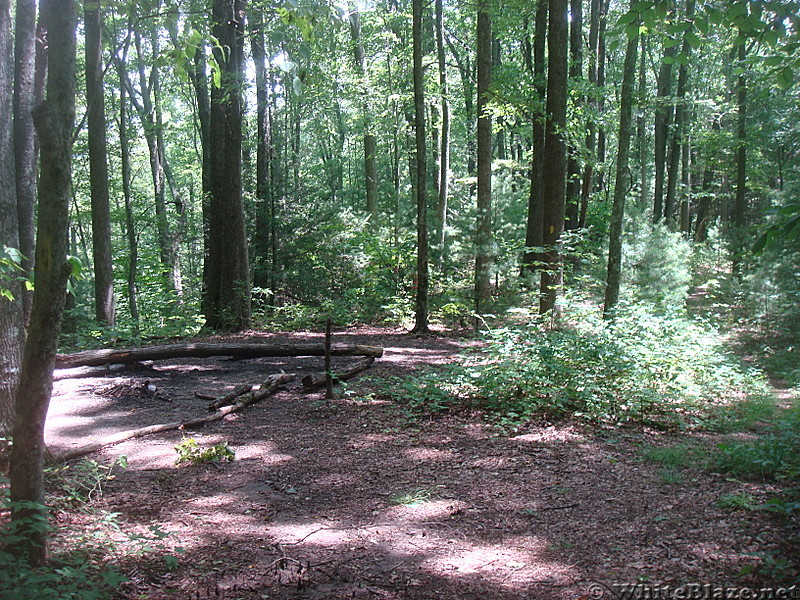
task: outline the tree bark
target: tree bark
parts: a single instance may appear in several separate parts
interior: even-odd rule
[[[414,107],[416,195],[417,217],[417,261],[414,333],[425,333],[429,330],[428,323],[429,254],[428,247],[427,204],[427,171],[424,82],[422,38],[423,0],[412,0],[412,44],[413,66]]]
[[[37,45],[36,0],[17,0],[16,5],[16,17],[14,35],[14,50],[13,135],[17,198],[15,207],[18,223],[18,243],[13,244],[22,252],[23,275],[32,278],[33,272],[35,245],[35,216],[38,145],[33,119],[33,111],[37,101],[36,93],[37,83],[36,65]],[[22,288],[21,295],[25,324],[29,319],[32,302],[32,293]],[[4,51],[3,56],[10,58],[13,53]],[[2,114],[8,114],[4,107]]]
[[[544,268],[541,277],[539,314],[552,313],[555,318],[557,311],[556,301],[563,278],[563,259],[559,245],[564,224],[565,192],[567,165],[565,131],[566,124],[567,86],[568,13],[566,0],[549,0],[549,24],[548,45],[549,57],[547,91],[547,115],[543,183],[544,194],[543,211],[543,258]]]
[[[671,94],[672,72],[672,66],[676,52],[676,45],[664,50],[664,60],[661,65],[657,80],[657,91],[654,130],[654,188],[653,223],[659,223],[664,217],[664,189],[667,159],[667,145],[668,131],[672,118],[672,105],[668,102],[668,98]]]
[[[13,423],[14,399],[19,377],[20,362],[24,340],[24,309],[21,286],[18,280],[18,272],[10,272],[7,277],[0,275],[0,289],[12,293],[13,300],[0,296],[0,436],[9,433]],[[19,249],[19,227],[17,207],[17,187],[15,183],[15,146],[11,120],[4,116],[0,121],[0,216],[0,252],[6,247]],[[10,115],[12,111],[12,93],[14,81],[14,70],[12,60],[12,21],[10,0],[0,0],[0,115]]]
[[[632,115],[638,44],[638,35],[629,39],[625,55],[622,86],[620,96],[620,113],[615,181],[609,240],[608,266],[603,314],[606,319],[611,318],[619,299],[622,261],[622,240],[626,197],[630,187],[629,159],[632,124]]]
[[[572,230],[578,229],[580,221],[581,172],[579,160],[579,149],[572,145],[568,151],[567,181],[565,211],[565,230]],[[574,81],[579,79],[582,73],[583,47],[582,29],[583,25],[582,8],[582,0],[570,0],[570,58],[569,75]],[[580,97],[574,100],[579,111],[584,99]]]
[[[353,8],[350,13],[349,20],[351,37],[353,44],[356,71],[360,78],[359,93],[362,103],[362,120],[364,129],[363,136],[366,209],[372,223],[377,224],[378,215],[377,192],[376,137],[372,130],[371,110],[369,104],[370,92],[367,85],[366,58],[361,33],[360,14],[358,8]]]
[[[121,166],[122,187],[125,211],[125,226],[129,255],[129,260],[126,284],[130,315],[138,334],[140,318],[138,307],[137,289],[136,285],[138,266],[138,244],[131,186],[131,169],[127,89],[124,81],[128,48],[126,44],[123,53],[123,57],[115,59],[120,83],[119,98],[119,138]]]
[[[492,72],[492,31],[491,18],[485,3],[480,3],[477,14],[476,49],[477,75],[477,207],[475,280],[475,312],[479,315],[485,312],[491,297],[490,275],[493,261],[492,256],[493,228],[491,171],[492,165],[492,125],[491,116],[488,110]]]
[[[36,521],[47,517],[44,506],[43,465],[45,451],[44,426],[51,395],[54,361],[66,295],[66,283],[72,268],[67,260],[68,243],[69,203],[71,196],[71,166],[76,90],[75,75],[76,53],[76,8],[74,0],[43,0],[41,4],[42,19],[48,31],[49,65],[46,100],[36,110],[35,121],[41,145],[42,168],[39,183],[39,206],[34,300],[16,400],[16,412],[10,474],[12,503],[26,503],[12,512],[12,518],[22,527],[24,534],[21,550],[34,564],[43,563],[47,556],[47,533]]]
[[[216,153],[216,159],[212,162],[209,231],[207,258],[208,286],[204,294],[204,311],[207,325],[216,330],[233,331],[246,329],[251,322],[250,281],[247,242],[242,201],[242,93],[244,62],[243,51],[245,13],[243,0],[215,0],[213,7],[214,36],[221,44],[214,49],[216,59],[221,68],[221,85],[212,89],[211,108],[210,146]]]
[[[540,267],[543,232],[542,226],[543,206],[543,192],[542,181],[545,151],[545,115],[534,115],[532,127],[532,155],[526,229],[526,250],[523,256],[523,269],[533,273]],[[543,105],[546,99],[546,66],[545,57],[547,30],[548,4],[547,0],[539,0],[535,18],[532,64],[534,83],[537,94]]]
[[[667,183],[667,191],[664,206],[664,221],[673,229],[675,224],[677,201],[677,184],[681,176],[681,148],[685,137],[686,105],[686,98],[688,82],[688,70],[686,64],[682,63],[679,67],[678,78],[675,94],[673,125],[670,138],[669,157],[669,171]],[[685,19],[689,24],[693,23],[695,0],[686,0]],[[692,28],[685,30],[681,50],[681,54],[688,57],[691,53],[691,46],[687,38],[687,34]]]
[[[85,67],[90,184],[95,304],[95,317],[98,322],[112,328],[115,322],[114,276],[113,272],[109,191],[105,106],[103,81],[102,38],[102,17],[99,3],[86,1],[84,12],[85,42]]]
[[[226,344],[204,343],[183,343],[177,344],[121,349],[110,349],[90,350],[68,355],[57,355],[55,364],[60,368],[71,368],[83,366],[100,366],[118,363],[122,364],[150,360],[163,360],[179,358],[204,358],[218,356],[229,356],[239,359],[248,359],[264,357],[291,356],[324,356],[324,345],[312,343],[279,344],[271,343],[238,343]],[[383,347],[360,345],[334,344],[330,352],[335,356],[365,356],[380,357],[383,353]]]
[[[441,124],[438,178],[438,199],[437,203],[438,227],[439,269],[443,270],[446,264],[447,250],[447,235],[450,157],[450,123],[451,119],[448,93],[443,18],[443,5],[442,0],[435,0],[434,5],[436,29],[437,62],[439,81]]]

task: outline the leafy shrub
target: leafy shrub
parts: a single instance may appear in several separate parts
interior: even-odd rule
[[[227,462],[234,461],[235,453],[228,445],[226,441],[204,449],[200,448],[198,444],[194,438],[183,438],[180,443],[174,447],[179,456],[176,461],[176,465],[188,463],[197,464]]]
[[[720,472],[745,479],[764,480],[784,480],[795,481],[800,479],[800,413],[795,412],[777,422],[770,433],[752,441],[719,444],[719,454],[715,457],[713,468]]]
[[[412,408],[436,412],[455,407],[478,408],[505,420],[523,420],[537,414],[553,417],[576,417],[593,421],[634,421],[669,426],[712,425],[709,409],[714,406],[732,404],[744,400],[748,395],[766,393],[766,384],[723,348],[720,335],[707,325],[680,314],[653,315],[649,306],[620,306],[616,320],[605,322],[595,314],[578,308],[567,314],[573,326],[546,331],[534,325],[519,325],[490,331],[483,351],[442,372],[422,375],[414,381],[396,385],[389,394]]]

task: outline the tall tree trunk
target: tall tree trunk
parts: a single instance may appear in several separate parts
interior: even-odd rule
[[[270,224],[272,207],[274,206],[272,180],[270,170],[272,166],[272,137],[269,95],[269,83],[264,42],[264,24],[260,11],[255,11],[251,24],[251,52],[255,66],[257,135],[256,144],[256,231],[253,237],[254,253],[258,263],[254,267],[254,284],[258,287],[269,287],[271,282],[268,273],[271,267],[266,260],[270,253]]]
[[[568,151],[567,179],[565,213],[565,230],[576,230],[580,224],[581,171],[579,161],[579,149],[572,145]],[[582,75],[583,45],[582,30],[583,26],[582,7],[583,0],[570,0],[570,56],[569,77],[577,81]],[[581,97],[576,100],[576,108],[580,111],[580,106],[585,100]]]
[[[640,36],[641,43],[639,61],[638,86],[638,94],[637,139],[640,184],[639,209],[645,211],[649,203],[649,175],[647,155],[647,144],[645,104],[647,99],[647,83],[646,70],[647,48],[647,36]]]
[[[607,16],[609,8],[610,0],[600,0],[600,18],[598,34],[597,69],[597,88],[603,89],[606,82],[606,62],[607,58],[606,43]],[[598,127],[597,140],[597,157],[596,161],[601,168],[597,171],[595,187],[598,191],[604,189],[605,168],[606,154],[606,132],[602,124]],[[598,110],[601,115],[605,111],[605,93],[601,93],[598,100]]]
[[[448,36],[445,40],[458,67],[463,91],[466,129],[467,165],[467,172],[469,176],[476,176],[475,148],[475,138],[474,134],[475,122],[474,89],[473,68],[466,53],[462,53],[456,46]]]
[[[33,110],[36,103],[36,65],[37,49],[36,0],[17,0],[16,5],[16,16],[14,35],[14,61],[13,124],[14,162],[16,178],[16,208],[18,224],[18,242],[13,247],[18,247],[23,257],[22,261],[23,273],[26,277],[32,277],[35,246],[35,214],[38,147],[33,119]],[[22,288],[20,292],[23,306],[24,322],[27,323],[30,313],[32,301],[32,293]],[[2,55],[10,59],[12,55],[10,50]]]
[[[608,266],[603,314],[606,319],[611,318],[619,299],[622,261],[622,244],[625,202],[630,186],[629,163],[630,142],[632,126],[632,113],[637,57],[638,37],[634,36],[629,39],[625,56],[622,86],[620,96],[620,111],[615,181],[609,239]]]
[[[210,146],[217,154],[212,164],[209,233],[209,247],[207,253],[209,284],[205,292],[204,305],[206,322],[213,329],[228,331],[242,330],[249,326],[251,317],[249,263],[242,200],[242,86],[244,75],[244,1],[214,0],[212,15],[214,36],[225,51],[218,47],[214,49],[216,61],[220,65],[221,85],[212,89],[211,97]]]
[[[449,183],[450,143],[450,108],[448,94],[443,18],[443,0],[435,0],[436,43],[439,84],[441,119],[440,150],[439,154],[438,177],[437,221],[438,225],[439,268],[443,270],[446,263],[447,251],[447,234]]]
[[[13,423],[14,399],[18,381],[20,361],[24,339],[24,308],[21,296],[22,288],[18,280],[18,273],[10,272],[7,277],[0,274],[0,293],[9,292],[13,299],[0,296],[0,435],[9,434]],[[0,252],[5,253],[5,247],[19,249],[19,227],[17,209],[17,187],[15,183],[15,157],[12,124],[10,118],[0,118],[0,216]],[[12,21],[10,0],[0,0],[0,114],[9,115],[12,111],[12,94],[14,79],[14,70],[12,60]]]
[[[669,126],[672,119],[672,106],[668,99],[671,94],[672,82],[672,67],[676,53],[677,46],[672,46],[664,49],[664,59],[661,64],[657,80],[657,92],[655,112],[654,135],[654,167],[655,173],[654,186],[653,223],[659,223],[664,217],[664,189],[667,159],[667,143]]]
[[[534,115],[532,127],[532,153],[526,229],[526,250],[522,259],[523,271],[535,272],[538,268],[541,256],[542,238],[543,193],[542,180],[545,151],[545,115]],[[547,32],[548,0],[540,0],[537,6],[534,29],[534,40],[531,65],[537,94],[543,105],[546,97],[546,65],[545,56]]]
[[[412,43],[413,65],[415,147],[415,182],[417,213],[417,262],[415,312],[415,324],[412,332],[423,333],[428,332],[428,305],[429,271],[427,216],[427,176],[425,110],[423,58],[423,34],[422,30],[423,10],[423,0],[412,0]]]
[[[598,71],[600,27],[602,0],[590,0],[590,11],[588,61],[587,71],[590,94],[589,104],[597,112],[599,103]],[[592,190],[593,177],[597,158],[595,154],[597,133],[597,123],[590,111],[585,142],[587,153],[587,159],[585,163],[582,183],[579,216],[579,228],[585,227],[589,201]]]
[[[136,225],[133,207],[133,200],[131,186],[131,169],[128,106],[127,89],[124,80],[128,49],[126,44],[122,58],[115,60],[120,82],[119,99],[119,139],[121,162],[122,187],[125,211],[125,225],[129,254],[129,261],[126,285],[131,319],[138,334],[140,319],[136,286],[138,266],[138,237],[136,231]]]
[[[478,315],[484,312],[491,297],[490,277],[492,262],[492,233],[493,229],[491,168],[492,164],[492,127],[491,116],[487,109],[489,103],[492,68],[492,32],[491,19],[485,3],[480,3],[477,15],[477,49],[476,53],[477,73],[477,205],[475,278],[475,310]]]
[[[744,230],[746,222],[747,198],[746,200],[747,170],[747,113],[746,109],[747,93],[746,66],[747,50],[744,38],[740,40],[738,50],[739,73],[736,85],[737,113],[736,150],[736,185],[734,205],[734,220],[735,236],[740,236]],[[740,275],[742,253],[737,242],[733,254],[733,270],[735,274]]]
[[[378,214],[378,206],[376,152],[376,137],[372,129],[372,120],[369,99],[371,95],[367,83],[366,58],[361,33],[360,14],[357,8],[351,10],[349,18],[351,37],[353,42],[354,56],[357,73],[361,79],[359,89],[362,102],[362,120],[364,129],[363,138],[366,205],[367,212],[373,224],[377,224]]]
[[[48,31],[49,65],[46,100],[36,109],[35,120],[41,145],[42,168],[39,183],[39,206],[36,257],[35,288],[31,319],[22,364],[19,388],[17,394],[10,476],[12,503],[16,503],[11,517],[22,527],[21,551],[35,564],[45,562],[47,555],[47,533],[40,520],[47,518],[44,504],[43,465],[45,452],[44,426],[52,389],[52,376],[66,293],[66,284],[71,268],[67,260],[72,147],[76,91],[75,75],[76,53],[76,7],[73,0],[42,0],[41,5],[42,18]]]
[[[680,178],[681,148],[684,136],[686,113],[686,96],[688,80],[688,70],[686,64],[682,63],[679,67],[678,80],[675,95],[673,126],[671,131],[669,153],[669,171],[667,183],[667,191],[664,206],[664,217],[667,224],[674,229],[677,203],[677,183]],[[691,26],[694,16],[694,0],[686,0],[685,19]],[[687,38],[687,33],[691,32],[691,27],[685,31],[681,49],[681,54],[688,57],[691,53],[691,46]]]
[[[95,302],[95,316],[98,322],[109,327],[115,326],[114,278],[112,256],[111,227],[105,110],[105,103],[103,83],[102,36],[102,20],[100,4],[86,0],[84,4],[85,50],[85,72],[87,100],[87,117],[90,182]]]
[[[560,246],[560,240],[564,225],[565,193],[567,165],[565,133],[567,100],[568,9],[566,0],[549,0],[549,19],[548,46],[549,56],[547,90],[547,115],[543,183],[544,192],[543,221],[544,268],[541,278],[539,310],[541,314],[552,312],[554,318],[558,315],[556,302],[563,279],[563,258]]]

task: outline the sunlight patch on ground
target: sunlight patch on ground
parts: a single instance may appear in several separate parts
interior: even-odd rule
[[[585,436],[575,431],[571,427],[559,428],[551,426],[536,432],[511,437],[510,439],[514,441],[534,443],[553,442],[578,442],[585,441]]]
[[[464,509],[467,506],[459,501],[430,499],[416,502],[389,507],[384,513],[385,517],[394,520],[399,524],[412,522],[433,521],[444,521],[449,519],[453,515]]]
[[[441,450],[434,448],[426,448],[419,447],[415,448],[409,448],[404,451],[404,454],[408,459],[416,461],[437,461],[454,460],[456,457],[453,452],[445,450]]]
[[[305,543],[321,546],[336,545],[345,545],[358,535],[358,528],[338,528],[322,522],[312,522],[310,523],[274,523],[269,528],[269,534],[284,543],[294,544]]]

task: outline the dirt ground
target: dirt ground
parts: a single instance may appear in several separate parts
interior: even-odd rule
[[[765,485],[745,484],[693,469],[670,474],[642,459],[641,444],[674,444],[686,439],[642,430],[593,430],[576,425],[533,425],[506,435],[472,415],[452,415],[415,421],[379,392],[394,376],[406,380],[418,369],[451,361],[472,341],[453,335],[416,338],[400,331],[363,328],[336,333],[335,341],[382,345],[386,354],[331,402],[292,383],[270,398],[191,434],[203,447],[226,441],[236,453],[235,461],[218,465],[175,466],[175,446],[184,434],[174,431],[126,441],[91,456],[103,462],[125,454],[130,465],[108,484],[100,504],[133,531],[157,524],[169,534],[163,542],[168,549],[182,548],[177,567],[168,571],[148,559],[123,565],[130,578],[123,591],[127,599],[275,599],[557,599],[647,597],[625,595],[634,585],[642,594],[668,586],[704,585],[739,589],[773,585],[768,576],[740,575],[757,553],[786,552],[787,524],[765,512],[724,510],[716,505],[720,496],[745,491],[760,499],[770,491]],[[319,371],[322,358],[242,360],[186,359],[158,362],[151,373],[57,381],[46,433],[51,451],[59,452],[115,431],[203,415],[206,403],[194,393],[220,394],[242,383],[260,384],[271,373]],[[318,342],[318,334],[251,334],[249,338]]]

